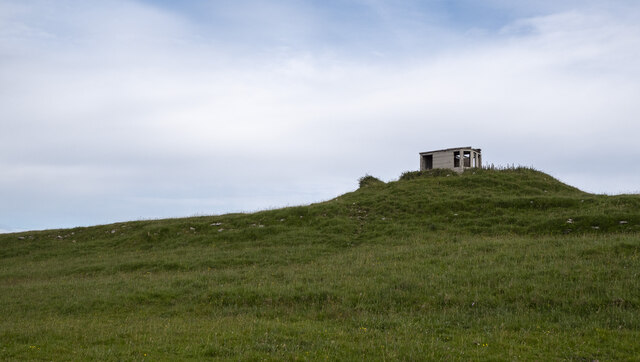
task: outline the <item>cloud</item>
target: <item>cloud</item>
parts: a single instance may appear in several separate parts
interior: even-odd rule
[[[289,2],[265,10],[269,17],[243,16],[243,8],[235,3],[200,5],[227,23],[221,25],[193,20],[194,16],[140,3],[117,1],[108,5],[35,2],[28,6],[15,2],[0,3],[0,53],[0,116],[1,217],[9,225],[26,228],[99,223],[129,219],[249,210],[324,200],[355,188],[357,178],[367,173],[389,180],[417,166],[417,152],[460,145],[483,147],[485,162],[532,165],[590,191],[617,192],[632,190],[638,183],[639,167],[628,160],[640,157],[634,145],[640,125],[635,121],[640,110],[636,100],[640,84],[638,57],[640,29],[627,13],[572,10],[514,20],[499,28],[470,34],[467,29],[450,28],[439,17],[419,14],[405,22],[404,15],[418,8],[396,8],[382,2],[361,2],[364,27],[352,28],[309,5],[294,6]],[[391,34],[377,42],[364,35],[368,31]],[[346,30],[353,30],[334,46],[331,39]],[[427,33],[447,44],[421,39]]]

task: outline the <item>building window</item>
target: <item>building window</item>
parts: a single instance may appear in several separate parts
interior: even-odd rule
[[[460,152],[458,151],[454,151],[454,167],[460,167]]]
[[[469,151],[464,151],[463,154],[463,163],[464,167],[471,167],[471,160],[470,155],[471,157],[471,152]]]

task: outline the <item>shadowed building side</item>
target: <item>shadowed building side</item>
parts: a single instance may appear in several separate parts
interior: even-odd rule
[[[456,148],[451,148],[420,153],[420,171],[428,170],[436,168],[451,169],[457,172],[463,172],[464,169],[471,168],[482,167],[481,153],[481,149],[475,149],[471,147],[460,147]]]

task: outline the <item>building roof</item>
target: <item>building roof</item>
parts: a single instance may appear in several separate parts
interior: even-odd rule
[[[420,152],[420,154],[426,154],[440,152],[451,151],[468,149],[473,150],[477,152],[481,152],[481,149],[475,149],[470,146],[466,146],[468,147],[459,147],[443,149],[430,151]]]

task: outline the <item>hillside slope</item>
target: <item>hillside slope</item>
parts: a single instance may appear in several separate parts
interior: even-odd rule
[[[318,359],[562,359],[583,360],[630,359],[640,356],[640,245],[640,195],[605,196],[588,194],[562,183],[543,173],[528,169],[502,170],[475,170],[459,175],[442,171],[404,174],[401,181],[371,184],[323,203],[253,213],[122,223],[83,228],[0,235],[0,316],[0,357],[7,359]]]

